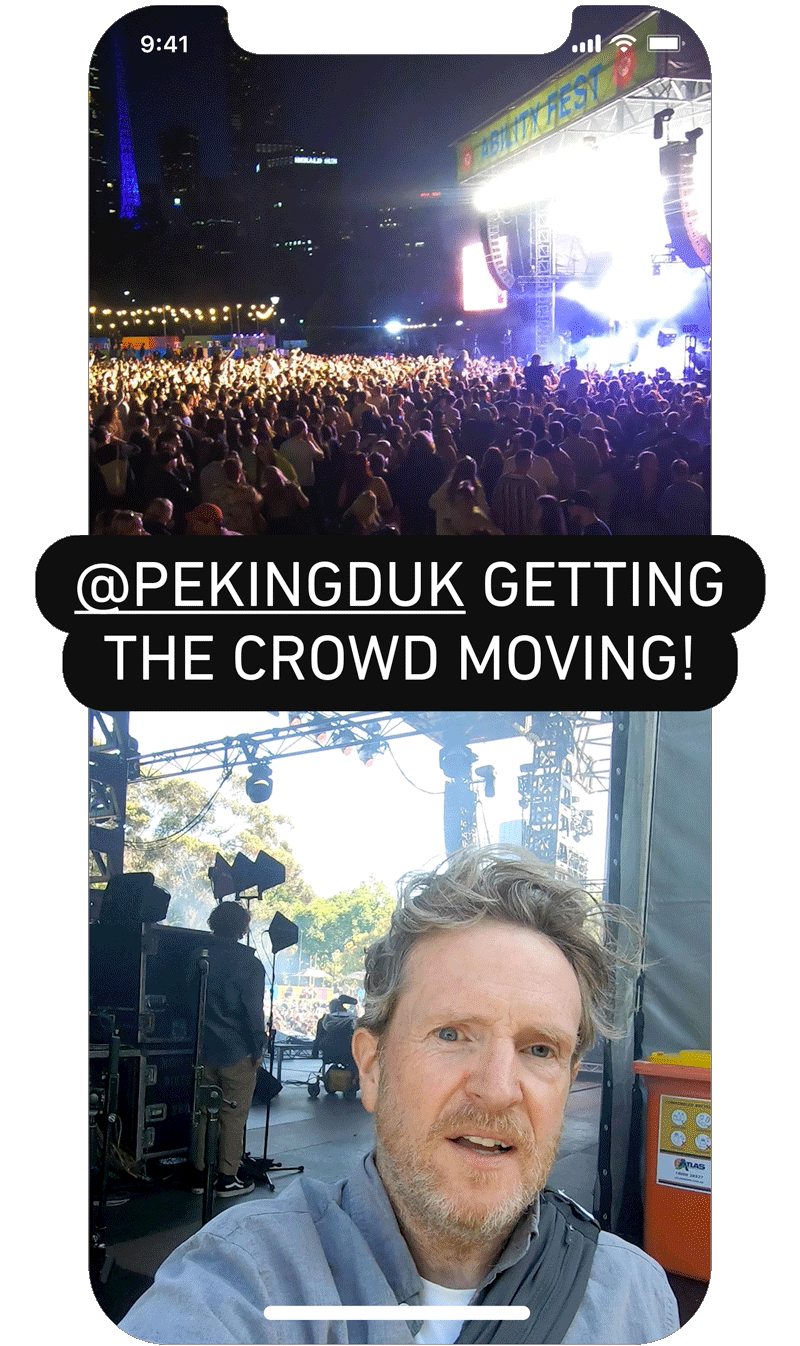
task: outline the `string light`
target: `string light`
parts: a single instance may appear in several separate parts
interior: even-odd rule
[[[90,320],[95,332],[101,332],[104,326],[98,320],[101,314],[105,317],[113,316],[123,320],[118,326],[143,326],[141,319],[147,319],[147,326],[154,327],[156,315],[163,327],[163,336],[167,337],[167,326],[169,322],[177,329],[182,328],[191,330],[205,323],[207,332],[212,334],[223,326],[229,324],[232,332],[235,318],[238,337],[243,336],[249,324],[250,334],[264,336],[263,325],[276,317],[276,307],[280,300],[275,296],[269,301],[254,301],[247,305],[240,301],[233,305],[227,303],[190,308],[183,305],[176,307],[169,303],[161,305],[152,305],[148,308],[124,309],[99,308],[96,304],[89,307]],[[113,331],[119,324],[110,322],[107,327]],[[245,322],[241,322],[242,309],[247,315]],[[287,320],[281,317],[280,324],[285,325]]]

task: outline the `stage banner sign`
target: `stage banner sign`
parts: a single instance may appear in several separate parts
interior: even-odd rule
[[[572,124],[655,78],[658,70],[658,53],[649,51],[647,39],[658,32],[658,14],[652,14],[628,30],[628,36],[636,39],[633,44],[617,45],[612,37],[601,50],[566,68],[560,76],[536,90],[522,102],[507,109],[496,119],[456,144],[458,182],[464,182],[486,169],[512,159],[514,155]]]

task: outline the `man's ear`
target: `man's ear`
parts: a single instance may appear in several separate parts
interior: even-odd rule
[[[374,1111],[377,1099],[380,1074],[379,1049],[379,1038],[365,1027],[357,1027],[353,1033],[351,1050],[360,1075],[360,1087],[363,1106],[370,1113]]]

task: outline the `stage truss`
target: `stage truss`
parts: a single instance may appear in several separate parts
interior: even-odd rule
[[[440,746],[439,764],[445,776],[445,846],[449,851],[476,841],[477,802],[484,780],[473,775],[474,756],[469,745],[515,737],[528,746],[532,759],[519,776],[520,804],[527,813],[521,824],[520,843],[541,859],[580,876],[568,862],[575,848],[564,852],[565,842],[580,837],[581,821],[573,806],[571,787],[573,780],[585,793],[608,789],[609,749],[597,750],[614,717],[611,712],[388,712],[318,711],[286,712],[289,722],[255,732],[140,755],[128,731],[128,713],[91,711],[89,720],[90,792],[90,890],[123,870],[127,782],[144,777],[164,779],[211,770],[225,777],[238,768],[274,767],[281,759],[333,751],[356,752],[364,762],[390,748],[395,741],[425,735]]]

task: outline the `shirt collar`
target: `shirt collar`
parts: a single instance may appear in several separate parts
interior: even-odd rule
[[[342,1196],[342,1205],[366,1238],[399,1303],[419,1304],[422,1286],[419,1273],[400,1229],[392,1206],[375,1164],[374,1155],[370,1152],[361,1158],[354,1172],[345,1184]],[[525,1255],[538,1231],[540,1211],[539,1194],[523,1214],[508,1240],[497,1262],[483,1279],[478,1289],[483,1289],[501,1272],[514,1265]],[[412,1326],[412,1332],[419,1329]]]

